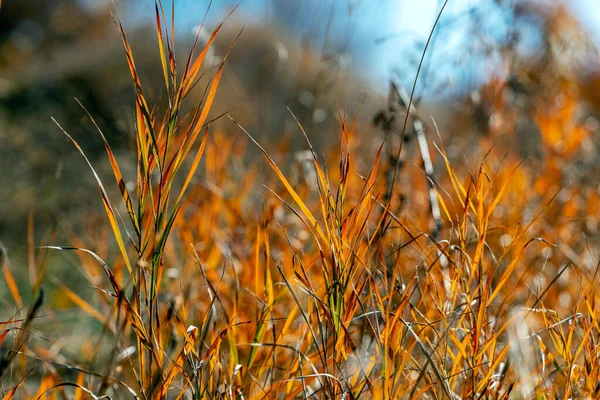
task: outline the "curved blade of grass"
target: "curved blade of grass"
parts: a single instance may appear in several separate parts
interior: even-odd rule
[[[155,8],[156,26],[158,42],[162,68],[165,81],[165,86],[168,93],[170,84],[169,86],[168,72],[165,54],[163,38],[163,33],[159,11],[158,1],[155,1]]]
[[[142,319],[126,296],[122,296],[125,307],[125,313],[133,329],[141,342],[153,351],[155,351],[145,327]],[[43,246],[43,248],[65,251],[82,251],[92,256],[101,266],[108,278],[113,288],[116,293],[122,293],[124,292],[117,280],[116,276],[114,274],[103,259],[93,252],[87,249],[70,246]]]
[[[179,206],[188,186],[196,171],[205,149],[207,141],[208,135],[208,126],[207,126],[198,150],[186,177],[185,181],[175,202],[175,206]]]
[[[201,33],[201,30],[204,24],[204,19],[201,26],[201,27],[198,31],[185,68],[178,93],[175,107],[177,108],[179,103],[184,99],[194,86],[195,79],[203,63],[205,57],[216,36],[222,27],[226,19],[229,18],[239,5],[236,5],[228,14],[223,21],[217,27],[192,65],[190,66],[194,51]]]
[[[16,281],[9,267],[8,261],[6,261],[2,267],[5,278],[6,279],[6,283],[13,298],[16,304],[19,308],[23,308],[24,304],[20,295]]]
[[[141,234],[139,223],[137,219],[130,195],[125,183],[119,166],[108,142],[105,136],[88,110],[84,107],[80,101],[76,98],[77,102],[86,113],[92,123],[96,128],[102,138],[111,166],[114,175],[118,185],[125,205],[128,213],[136,232],[138,239]]]
[[[189,145],[179,152],[178,151],[176,165],[174,170],[177,171],[191,149],[197,137],[201,131],[207,118],[216,94],[217,89],[222,75],[225,62],[231,50],[241,35],[242,31],[240,31],[232,44],[231,44],[227,53],[224,57],[214,77],[201,113],[186,141]]]
[[[185,372],[183,366],[186,358],[192,349],[196,347],[196,342],[198,338],[198,328],[188,331],[189,335],[185,337],[185,342],[182,347],[177,358],[170,361],[173,365],[165,377],[163,378],[161,383],[155,387],[152,391],[154,395],[153,398],[158,400],[161,399],[166,398],[167,391],[171,388],[170,386],[174,379],[178,377],[177,372],[181,373]],[[184,373],[182,377],[186,376]]]
[[[69,135],[55,119],[50,117],[59,128],[71,141],[83,157],[90,168],[95,178],[97,184],[101,193],[102,201],[112,229],[120,251],[130,275],[133,276],[133,272],[125,247],[123,239],[116,217],[116,215],[103,185],[99,177],[88,158],[73,137]]]
[[[29,377],[31,373],[31,370],[30,373],[26,374],[19,382],[19,383],[6,392],[5,392],[3,396],[3,400],[11,400],[16,397],[14,397],[17,391]],[[0,4],[1,6],[1,1]]]
[[[134,61],[132,50],[126,37],[124,29],[117,15],[114,19],[116,25],[119,31],[125,50],[127,62],[136,91],[136,102],[139,106],[139,110],[143,116],[143,120],[151,139],[151,148],[159,169],[162,170],[161,160],[159,156],[158,140],[154,131],[152,119],[148,104],[143,93],[142,87]],[[138,133],[144,132],[143,128],[139,125],[138,129]]]
[[[61,283],[58,279],[52,279],[56,285],[61,289],[61,293],[65,294],[68,298],[80,308],[92,317],[103,324],[106,322],[106,316],[97,310],[79,296],[65,285]]]
[[[271,167],[275,172],[283,184],[303,213],[309,221],[311,225],[316,231],[321,239],[329,246],[329,242],[315,218],[301,198],[293,188],[275,162],[258,142],[236,121],[229,115],[230,120],[242,130],[259,149]]]
[[[1,380],[8,369],[12,369],[12,363],[18,354],[27,353],[22,351],[24,348],[31,333],[31,325],[39,312],[44,302],[44,292],[41,288],[30,308],[24,321],[20,327],[14,343],[12,351],[4,353],[2,358],[2,362],[0,362],[0,378]]]

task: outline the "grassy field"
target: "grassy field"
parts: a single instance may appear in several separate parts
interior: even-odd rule
[[[367,141],[357,129],[358,117],[338,108],[337,143],[320,154],[290,109],[288,118],[296,124],[306,150],[292,154],[248,131],[243,121],[211,111],[228,55],[214,69],[204,70],[203,61],[221,26],[202,47],[194,45],[187,59],[175,61],[173,28],[157,4],[156,28],[164,85],[160,99],[147,97],[126,35],[117,17],[135,94],[134,152],[127,161],[116,156],[100,127],[96,133],[103,141],[114,181],[102,181],[75,138],[55,119],[55,126],[81,155],[99,191],[101,208],[90,211],[67,245],[56,243],[51,234],[37,232],[32,216],[29,221],[28,257],[24,265],[16,265],[1,251],[0,256],[8,297],[3,302],[5,319],[0,322],[0,374],[4,399],[138,398],[145,399],[361,399],[563,399],[600,397],[598,220],[600,211],[595,155],[588,152],[594,131],[591,120],[582,120],[577,113],[583,95],[569,79],[557,79],[543,88],[549,94],[534,101],[530,117],[538,130],[535,146],[514,132],[522,115],[501,100],[510,82],[494,79],[481,90],[481,100],[491,118],[484,135],[458,136],[450,143],[428,116],[420,114],[411,93],[391,84],[389,107],[375,117],[382,138]],[[66,266],[64,278],[48,270],[49,257],[59,257]],[[235,128],[236,135],[213,127],[216,118]],[[81,111],[95,127],[94,115],[82,103]],[[257,150],[263,158],[250,162],[244,154]],[[525,146],[535,147],[536,157],[524,159]]]

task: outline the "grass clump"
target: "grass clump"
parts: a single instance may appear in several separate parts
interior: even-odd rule
[[[416,111],[409,114],[421,150],[399,162],[393,157],[383,157],[388,141],[377,148],[372,166],[363,171],[353,160],[358,141],[355,126],[340,110],[340,147],[330,153],[337,159],[337,169],[321,161],[306,135],[310,167],[304,179],[290,180],[270,155],[237,121],[233,121],[247,136],[248,142],[210,130],[209,114],[223,71],[224,59],[210,78],[201,104],[185,112],[184,101],[203,75],[202,62],[221,25],[196,56],[195,43],[181,73],[175,58],[174,26],[168,29],[161,3],[156,3],[156,27],[164,81],[164,98],[153,107],[145,95],[124,30],[116,17],[136,95],[135,110],[136,175],[131,184],[99,128],[122,201],[114,203],[89,161],[99,189],[110,232],[97,229],[94,247],[74,237],[72,246],[45,245],[36,253],[31,245],[31,264],[39,273],[32,285],[35,300],[25,304],[7,262],[3,268],[14,302],[21,312],[0,324],[0,340],[4,349],[0,365],[4,398],[236,398],[316,398],[339,399],[376,398],[564,398],[597,396],[600,365],[597,358],[597,267],[584,257],[586,239],[573,235],[573,228],[547,216],[574,214],[569,197],[552,192],[548,176],[562,173],[559,165],[575,155],[574,141],[559,155],[550,153],[535,170],[512,155],[496,161],[492,152],[483,156],[474,168],[454,168],[441,142],[435,155],[445,173],[435,177],[422,123]],[[102,328],[82,340],[80,355],[68,357],[35,331],[35,322],[45,308],[41,283],[49,250],[76,251],[81,269],[95,293],[84,296],[62,282],[55,282],[63,296]],[[254,200],[253,176],[265,171],[232,167],[248,143],[258,147],[273,178],[262,204]],[[557,130],[573,115],[539,115],[547,149],[553,149]],[[579,201],[598,204],[598,193],[585,192]],[[410,167],[412,161],[425,164],[425,172]],[[63,131],[84,156],[76,141]]]

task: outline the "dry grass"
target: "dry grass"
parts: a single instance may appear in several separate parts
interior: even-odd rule
[[[574,158],[587,130],[573,124],[573,109],[567,104],[560,113],[537,113],[546,157],[533,167],[510,155],[496,161],[494,151],[480,156],[476,166],[453,167],[439,141],[431,155],[444,169],[434,174],[410,166],[430,157],[427,147],[405,158],[399,170],[394,157],[383,158],[388,143],[382,144],[371,168],[360,170],[353,158],[357,141],[353,122],[340,112],[340,148],[329,153],[327,165],[311,150],[304,178],[291,181],[249,132],[247,141],[210,130],[209,111],[223,71],[222,63],[209,79],[202,103],[185,116],[181,111],[186,97],[201,77],[203,59],[211,42],[181,68],[175,61],[173,32],[157,2],[156,21],[166,97],[152,106],[138,77],[132,52],[117,17],[136,94],[136,177],[124,177],[107,141],[106,149],[121,196],[120,205],[112,201],[95,173],[110,231],[95,228],[96,242],[88,243],[74,237],[72,246],[45,245],[35,250],[36,239],[31,222],[29,269],[33,300],[25,302],[12,274],[14,266],[4,262],[3,271],[17,311],[14,318],[0,323],[1,365],[4,398],[194,398],[278,399],[307,398],[349,399],[362,398],[416,399],[597,398],[600,394],[600,363],[598,359],[598,267],[594,247],[581,232],[583,225],[597,223],[599,192],[562,182],[564,165]],[[89,281],[87,293],[54,280],[62,296],[88,316],[79,323],[100,324],[101,330],[81,339],[78,359],[61,354],[60,338],[36,334],[36,317],[57,313],[45,305],[41,285],[49,251],[75,251],[80,270]],[[256,200],[254,179],[262,168],[238,165],[247,144],[259,146],[272,179],[262,201]],[[393,192],[389,193],[391,175],[397,176]]]

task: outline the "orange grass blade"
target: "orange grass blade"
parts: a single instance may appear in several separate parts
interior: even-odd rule
[[[136,102],[139,106],[139,110],[143,116],[143,120],[150,136],[151,140],[151,148],[160,171],[162,169],[161,162],[158,152],[158,141],[153,128],[153,123],[147,102],[143,93],[142,87],[134,61],[133,54],[122,25],[117,15],[115,19],[115,23],[119,31],[125,49],[126,57],[129,68],[136,91]],[[138,131],[144,128],[138,127]]]
[[[378,151],[370,173],[361,190],[360,199],[355,209],[349,222],[346,226],[348,240],[353,244],[354,240],[358,240],[359,237],[364,230],[368,218],[371,213],[376,200],[377,199],[371,196],[374,187],[381,154],[383,147],[382,143]]]
[[[77,379],[76,383],[79,387],[75,390],[74,396],[74,400],[83,400],[84,398],[84,394],[85,392],[80,388],[84,386],[85,375],[81,372],[77,375]]]
[[[17,391],[25,382],[29,376],[29,374],[28,374],[22,378],[17,385],[16,385],[6,392],[5,392],[3,396],[3,400],[11,400],[15,398],[16,397],[14,397]],[[1,6],[1,1],[0,4]]]
[[[231,50],[239,38],[242,32],[241,31],[230,46],[228,51],[221,63],[214,77],[206,100],[204,103],[202,111],[191,132],[186,138],[186,142],[190,145],[178,152],[175,171],[177,171],[193,145],[197,137],[203,128],[209,112],[212,106],[222,75],[225,62]]]
[[[224,21],[219,24],[192,65],[190,66],[194,51],[199,38],[204,21],[198,31],[191,51],[188,60],[182,79],[176,102],[176,107],[187,95],[194,86],[195,79],[203,63],[205,57],[209,49],[226,20],[231,16],[238,6],[235,6],[224,19]]]
[[[310,141],[302,125],[290,108],[288,106],[288,110],[296,122],[308,145],[311,152],[316,173],[318,178],[320,201],[323,220],[327,221],[328,212],[327,211],[326,204],[328,205],[330,210],[335,209],[335,202],[331,193],[330,185],[320,164],[311,142]],[[329,238],[335,240],[336,236],[331,233],[329,224],[325,224],[326,231]]]
[[[442,194],[440,192],[437,187],[433,186],[432,187],[436,194],[438,198],[438,202],[439,202],[445,214],[448,221],[452,221],[450,214],[445,201],[443,198]]]
[[[89,112],[81,103],[77,98],[76,100],[78,103],[84,110],[99,133],[103,141],[111,166],[114,175],[118,185],[129,216],[133,224],[136,231],[136,235],[139,237],[141,233],[138,220],[135,213],[132,202],[131,197],[127,188],[120,169],[113,152],[105,136]]]
[[[173,174],[178,171],[181,165],[186,158],[193,145],[202,129],[206,120],[216,94],[223,70],[224,64],[224,59],[214,77],[206,100],[201,113],[192,130],[185,139],[186,146],[185,146],[179,151],[177,153],[174,163]]]
[[[155,3],[156,28],[157,32],[158,43],[161,61],[162,68],[165,81],[165,86],[168,93],[170,85],[169,86],[168,72],[164,46],[163,39],[163,32],[161,22],[161,18],[159,12],[158,0],[156,0]]]
[[[98,262],[109,279],[115,293],[119,293],[122,294],[122,302],[123,300],[125,314],[130,323],[132,328],[136,333],[140,341],[150,349],[154,351],[154,348],[144,325],[141,317],[135,309],[128,298],[123,294],[124,292],[116,277],[102,258],[93,252],[87,249],[69,246],[44,246],[44,248],[65,251],[81,251],[90,255]]]
[[[303,213],[309,221],[311,225],[316,231],[321,239],[328,245],[329,245],[327,238],[313,215],[289,182],[284,175],[275,162],[258,142],[236,121],[229,116],[229,117],[251,140],[259,149],[271,167],[275,172],[283,184]]]
[[[23,308],[23,302],[13,275],[9,267],[9,263],[6,259],[2,267],[6,282],[7,285],[16,304],[19,308]]]
[[[95,319],[103,324],[106,323],[106,316],[97,310],[66,286],[60,283],[56,280],[54,280],[56,284],[60,287],[61,293],[66,295],[70,300],[89,315]]]
[[[133,277],[133,271],[125,247],[119,226],[116,217],[115,213],[104,187],[98,175],[86,155],[78,144],[62,127],[52,116],[52,119],[59,128],[71,141],[83,157],[90,168],[91,169],[101,193],[103,204],[116,240],[120,251],[129,273]]]
[[[488,303],[491,303],[500,292],[500,291],[508,281],[522,256],[529,245],[534,242],[539,240],[534,238],[529,240],[522,246],[509,264],[496,284],[496,285],[488,300]]]
[[[204,152],[206,146],[208,135],[208,126],[207,126],[198,150],[186,177],[179,194],[175,202],[175,208],[180,204],[183,197],[191,181],[197,170],[197,168]]]
[[[1,334],[0,332],[0,346],[1,346],[5,339],[7,335],[10,330],[6,329],[8,330],[4,330]]]

